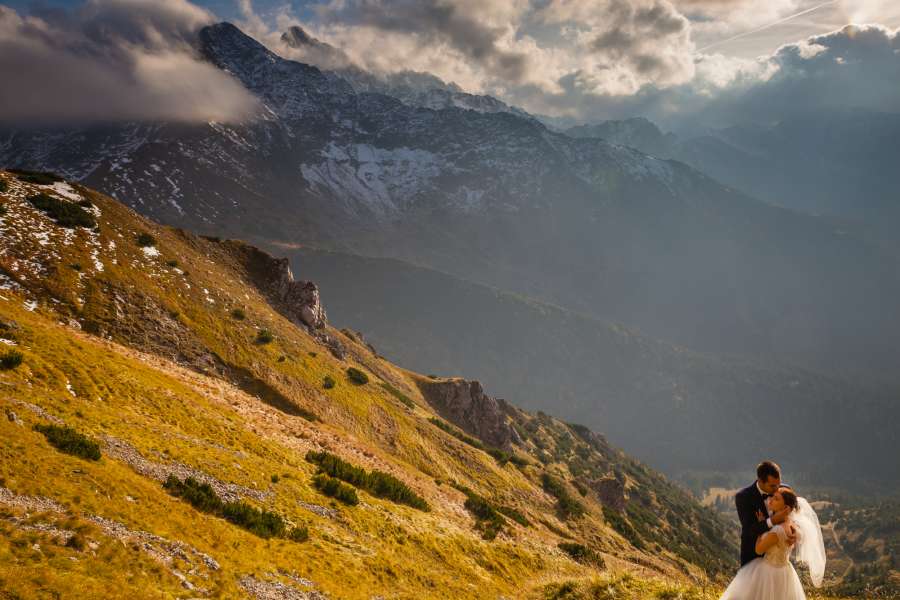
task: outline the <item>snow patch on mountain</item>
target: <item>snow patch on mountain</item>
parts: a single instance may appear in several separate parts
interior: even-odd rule
[[[441,174],[443,164],[439,156],[425,150],[402,147],[393,149],[380,148],[367,144],[356,144],[344,146],[331,142],[319,153],[323,160],[316,164],[301,164],[300,168],[304,178],[319,192],[326,192],[344,201],[348,209],[357,213],[359,207],[364,207],[380,217],[392,214],[414,202],[417,195],[430,187],[430,181]]]

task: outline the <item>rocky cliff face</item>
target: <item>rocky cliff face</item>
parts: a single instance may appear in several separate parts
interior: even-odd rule
[[[223,244],[237,260],[249,279],[269,300],[278,309],[295,324],[308,327],[313,330],[323,330],[327,324],[326,312],[321,302],[319,290],[315,282],[295,280],[287,258],[276,258],[253,246],[237,241],[228,240]]]
[[[488,445],[507,450],[514,444],[521,444],[522,440],[508,420],[509,405],[504,401],[487,395],[478,381],[469,381],[462,379],[450,379],[452,380],[424,381],[418,383],[423,396],[439,414],[468,433],[477,437]]]

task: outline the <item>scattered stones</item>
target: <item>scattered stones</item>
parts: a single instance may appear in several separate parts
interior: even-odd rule
[[[27,409],[42,418],[54,424],[62,426],[65,425],[63,420],[49,413],[39,406],[26,402],[18,400],[12,401],[17,405]]]
[[[10,409],[6,409],[6,414],[9,421],[17,425],[22,426],[24,425],[23,421],[21,420],[15,412]]]
[[[239,581],[242,588],[251,596],[257,600],[327,600],[326,596],[316,590],[303,591],[279,582],[265,582],[248,575],[244,575]]]
[[[314,504],[298,501],[298,505],[302,508],[320,516],[332,519],[337,519],[339,515],[337,510]]]
[[[47,498],[38,496],[17,495],[10,490],[4,487],[0,487],[0,504],[16,507],[28,512],[55,512],[59,513],[64,512],[64,508],[55,502]]]
[[[187,580],[176,567],[179,563],[186,565],[190,575],[206,579],[209,575],[204,571],[217,571],[221,568],[218,562],[210,556],[181,541],[173,541],[145,531],[136,531],[128,529],[124,524],[98,515],[84,514],[82,518],[95,524],[107,535],[127,545],[134,545],[165,566],[178,578],[187,589],[195,589],[195,585]],[[0,487],[0,504],[18,508],[28,512],[50,512],[63,514],[67,511],[59,504],[48,498],[36,496],[19,495],[4,487]],[[24,523],[22,519],[15,517],[9,517],[22,530],[40,531],[61,538],[64,544],[76,534],[72,531],[61,529],[49,524]],[[92,541],[88,547],[94,551],[100,546]]]
[[[109,436],[104,436],[104,452],[107,456],[125,463],[138,473],[161,482],[166,480],[170,475],[174,475],[182,480],[191,477],[203,483],[209,484],[223,500],[230,502],[246,498],[262,501],[269,497],[271,493],[223,482],[202,471],[193,468],[178,462],[168,463],[158,463],[148,460],[126,441]]]

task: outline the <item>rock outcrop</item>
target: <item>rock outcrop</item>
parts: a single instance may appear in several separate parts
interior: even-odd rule
[[[510,423],[507,413],[508,407],[505,401],[488,396],[478,381],[469,381],[462,379],[423,381],[417,382],[424,397],[440,415],[466,432],[478,438],[489,446],[508,450],[513,444],[522,444],[520,436]]]
[[[241,242],[229,240],[223,243],[233,256],[237,259],[253,285],[262,292],[275,307],[294,323],[308,327],[312,330],[323,330],[327,324],[327,316],[320,298],[319,290],[315,283],[310,281],[295,280],[287,258],[276,258],[258,248]]]

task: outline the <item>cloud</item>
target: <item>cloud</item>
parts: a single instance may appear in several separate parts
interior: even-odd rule
[[[196,30],[216,20],[212,14],[184,0],[90,0],[73,12],[49,11],[23,17],[13,10],[0,5],[0,71],[5,76],[0,89],[0,122],[83,122],[137,120],[193,122],[238,120],[250,117],[256,109],[256,99],[233,78],[198,58],[192,46]]]
[[[772,74],[765,79],[729,85],[704,107],[711,117],[723,121],[749,120],[771,122],[814,112],[853,109],[886,112],[900,112],[900,88],[896,83],[900,78],[900,30],[893,31],[880,25],[849,25],[839,30],[781,47],[771,56],[758,61]]]
[[[509,46],[504,39],[510,32],[511,23],[503,19],[518,16],[513,12],[504,11],[488,3],[475,3],[462,0],[340,0],[318,7],[318,16],[321,24],[363,28],[408,36],[420,45],[432,48],[443,47],[452,50],[454,54],[472,62],[491,76],[514,82],[520,81],[525,77],[528,67],[528,55]]]

